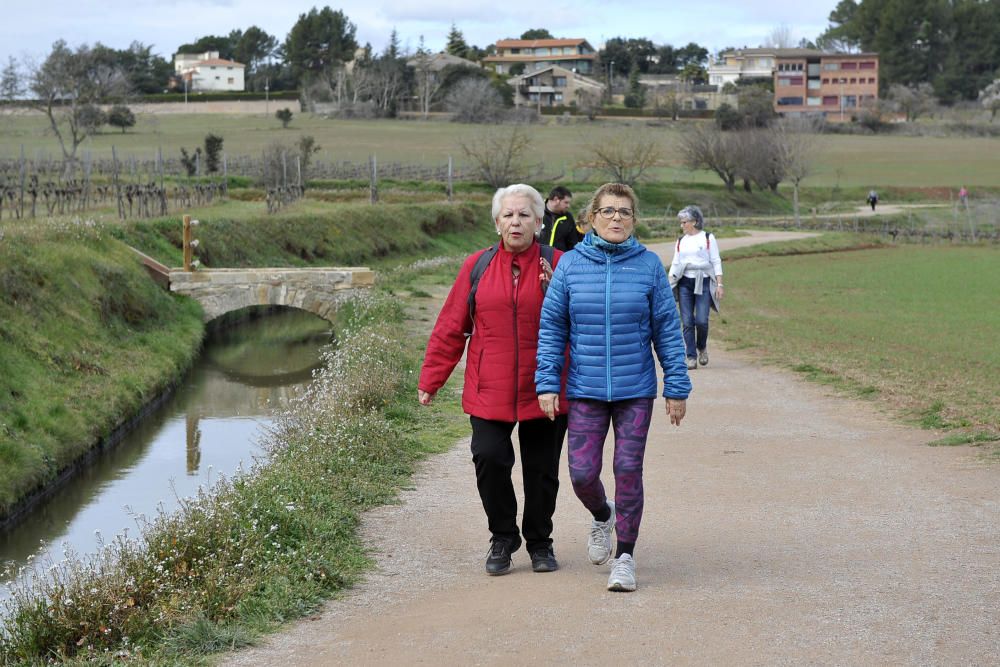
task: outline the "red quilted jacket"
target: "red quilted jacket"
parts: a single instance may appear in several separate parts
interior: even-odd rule
[[[545,417],[538,405],[534,379],[540,314],[543,297],[539,279],[539,247],[537,242],[516,256],[501,247],[482,275],[477,289],[474,328],[468,345],[462,403],[467,414],[485,419],[512,422]],[[434,395],[444,384],[463,354],[469,323],[468,296],[471,288],[469,276],[477,258],[485,251],[479,251],[466,259],[439,315],[429,339],[418,388]],[[565,376],[560,399],[560,413],[565,412]],[[516,262],[521,269],[515,286],[512,265]],[[555,250],[553,264],[557,264],[563,252]]]

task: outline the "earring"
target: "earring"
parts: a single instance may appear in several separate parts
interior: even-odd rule
[[[496,228],[496,231],[497,235],[501,235],[501,230],[498,228]]]

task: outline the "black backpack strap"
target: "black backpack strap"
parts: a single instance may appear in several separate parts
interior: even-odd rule
[[[484,251],[477,259],[470,272],[470,290],[467,302],[470,316],[470,321],[474,321],[475,303],[476,294],[480,280],[487,267],[496,255],[499,249],[499,242]],[[471,329],[465,332],[465,336],[471,336]]]
[[[551,265],[552,265],[554,258],[554,253],[555,249],[553,246],[549,245],[540,244],[540,252],[542,257]]]

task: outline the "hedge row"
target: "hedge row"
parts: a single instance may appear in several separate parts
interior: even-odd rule
[[[643,117],[669,119],[671,115],[663,110],[649,109],[637,109],[618,107],[604,107],[596,115],[601,116],[632,117]],[[541,115],[562,115],[566,114],[578,116],[584,114],[579,108],[572,106],[552,106],[550,107],[541,107]],[[710,109],[678,110],[678,118],[710,119],[715,117],[715,111]]]

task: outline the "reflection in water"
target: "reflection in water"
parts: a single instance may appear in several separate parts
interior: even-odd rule
[[[153,516],[161,503],[168,510],[222,473],[232,473],[260,452],[256,443],[261,427],[272,423],[272,415],[303,388],[321,362],[321,347],[333,340],[329,323],[301,310],[269,310],[266,317],[247,317],[210,328],[203,355],[179,385],[175,394],[110,451],[106,452],[12,530],[0,534],[0,565],[21,566],[30,559],[48,555],[58,562],[66,543],[79,553],[95,552],[102,539],[106,540],[130,527],[135,535],[135,516]],[[6,579],[0,578],[0,598],[6,597]]]

